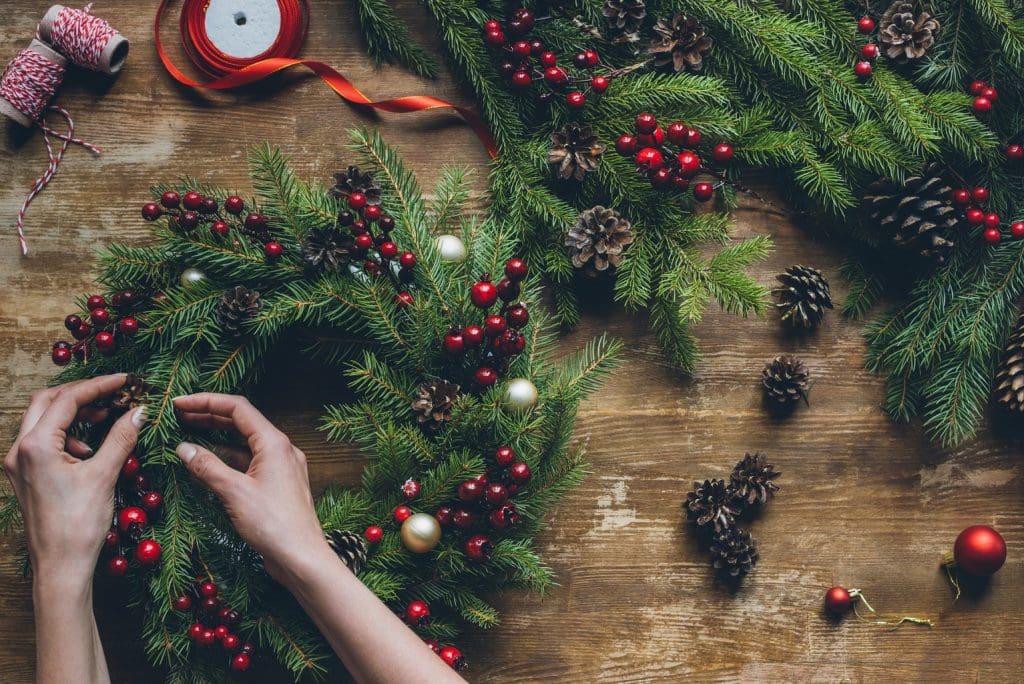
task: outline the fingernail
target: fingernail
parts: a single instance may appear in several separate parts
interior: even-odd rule
[[[141,405],[135,409],[131,416],[131,423],[137,428],[141,429],[146,421],[147,405]]]
[[[180,459],[187,465],[195,457],[198,448],[196,445],[186,442],[181,442],[176,448],[176,452]]]

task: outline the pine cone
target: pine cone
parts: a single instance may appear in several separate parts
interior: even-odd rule
[[[953,241],[948,238],[959,225],[958,213],[950,198],[951,187],[942,174],[941,165],[931,163],[922,175],[908,178],[902,187],[887,179],[881,179],[869,185],[862,202],[872,221],[900,247],[918,251],[921,257],[942,263],[947,259],[954,245]]]
[[[548,154],[548,163],[555,168],[559,178],[581,180],[587,173],[596,169],[606,148],[589,128],[570,121],[562,130],[552,133],[551,138],[552,145]]]
[[[350,164],[346,172],[338,172],[334,174],[335,184],[330,193],[337,198],[346,198],[353,193],[360,193],[365,196],[368,204],[374,205],[381,203],[382,189],[380,184],[376,182],[371,172],[363,172],[356,166]]]
[[[326,540],[329,545],[342,561],[354,574],[358,575],[365,563],[367,555],[366,545],[362,535],[348,531],[332,530],[325,533]]]
[[[748,505],[767,502],[780,488],[772,481],[782,474],[775,470],[773,465],[767,462],[767,457],[759,452],[753,454],[747,453],[743,459],[737,463],[731,475],[730,485],[735,497]]]
[[[576,224],[565,234],[564,243],[568,250],[573,266],[578,269],[584,269],[588,275],[595,276],[617,266],[621,263],[626,247],[633,242],[634,238],[630,222],[613,210],[599,205],[581,213]]]
[[[812,328],[818,325],[824,316],[825,308],[833,308],[828,282],[819,270],[801,265],[794,265],[775,278],[784,286],[773,290],[773,294],[779,295],[780,301],[775,307],[781,311],[781,321],[787,321],[795,327]]]
[[[731,490],[722,479],[713,479],[702,482],[694,482],[694,490],[687,493],[686,500],[683,505],[690,519],[695,521],[698,527],[704,527],[710,523],[716,533],[734,526],[735,518],[739,511],[734,502],[733,494]]]
[[[799,359],[793,356],[781,355],[765,366],[762,375],[762,381],[767,399],[781,407],[789,407],[802,399],[807,403],[807,394],[810,384],[810,372],[807,366]]]
[[[677,73],[687,71],[698,72],[702,69],[704,56],[710,51],[713,42],[697,18],[680,13],[669,19],[659,19],[653,29],[655,35],[651,40],[648,51],[654,58],[655,65],[659,67],[671,66],[672,70]]]
[[[124,410],[131,410],[145,403],[146,396],[155,389],[146,382],[143,376],[133,373],[129,373],[126,378],[124,385],[120,388],[111,402],[112,407]]]
[[[647,13],[644,0],[605,0],[602,11],[612,29],[618,34],[634,34],[638,32]]]
[[[348,233],[332,228],[312,229],[303,242],[302,247],[302,256],[307,266],[312,270],[318,273],[339,273],[350,263],[354,249],[354,240]]]
[[[262,303],[259,292],[250,290],[243,286],[237,286],[226,291],[220,301],[215,313],[217,321],[226,337],[239,340],[244,334],[243,323],[255,317],[261,311]]]
[[[447,421],[451,419],[451,409],[459,394],[459,386],[439,378],[422,385],[417,389],[417,397],[412,404],[413,410],[418,413],[417,420],[421,426],[429,430],[437,430]]]
[[[901,64],[923,57],[934,43],[941,25],[932,15],[928,9],[923,9],[917,14],[915,3],[898,0],[885,11],[879,22],[878,40],[887,57]]]
[[[1024,413],[1024,313],[1019,319],[1007,342],[1002,360],[997,370],[995,381],[994,397],[997,403],[1007,411],[1015,413]]]
[[[732,527],[715,534],[710,550],[713,567],[724,579],[739,580],[753,569],[759,557],[755,542],[747,531]]]

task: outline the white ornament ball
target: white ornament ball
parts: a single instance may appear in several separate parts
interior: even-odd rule
[[[436,243],[442,261],[450,263],[460,263],[466,260],[467,255],[467,251],[465,246],[461,239],[456,236],[448,234],[438,236]]]
[[[423,513],[414,513],[402,523],[400,534],[402,542],[409,551],[420,554],[429,552],[435,548],[440,540],[442,532],[440,524],[434,516]]]
[[[205,273],[195,268],[187,268],[180,275],[179,281],[182,286],[188,286],[192,284],[200,282],[206,279]]]
[[[523,378],[516,378],[509,381],[507,385],[504,400],[507,407],[515,409],[528,409],[533,407],[536,403],[538,399],[538,391],[536,387],[530,380]]]

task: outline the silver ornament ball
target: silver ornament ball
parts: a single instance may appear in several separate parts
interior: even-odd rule
[[[506,387],[504,402],[506,406],[510,408],[523,410],[531,408],[535,405],[538,399],[538,391],[535,385],[529,380],[525,378],[516,378],[509,381]]]
[[[465,245],[459,237],[448,234],[444,234],[437,237],[436,245],[442,261],[449,263],[460,263],[466,260],[467,252]]]
[[[192,284],[200,282],[206,279],[206,275],[198,269],[194,268],[186,268],[181,274],[179,280],[180,284],[187,287]]]
[[[434,516],[423,513],[414,513],[402,523],[400,534],[402,542],[409,551],[419,554],[426,553],[434,549],[440,541],[442,532],[440,524]]]

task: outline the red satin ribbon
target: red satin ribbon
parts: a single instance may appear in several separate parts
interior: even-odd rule
[[[205,12],[209,0],[185,0],[182,7],[181,28],[181,40],[187,54],[196,67],[215,79],[204,83],[189,78],[174,65],[163,47],[160,35],[160,21],[171,0],[162,0],[158,9],[155,26],[155,39],[157,52],[164,66],[174,79],[185,86],[217,90],[225,90],[245,86],[297,65],[305,66],[315,73],[342,98],[351,103],[393,113],[415,112],[449,107],[463,118],[483,143],[492,158],[496,158],[498,151],[496,142],[479,115],[471,110],[431,96],[408,96],[373,102],[340,73],[322,62],[294,58],[304,41],[306,29],[306,15],[298,0],[278,0],[282,18],[282,30],[276,42],[263,54],[251,60],[238,60],[222,53],[207,38],[205,30]]]

